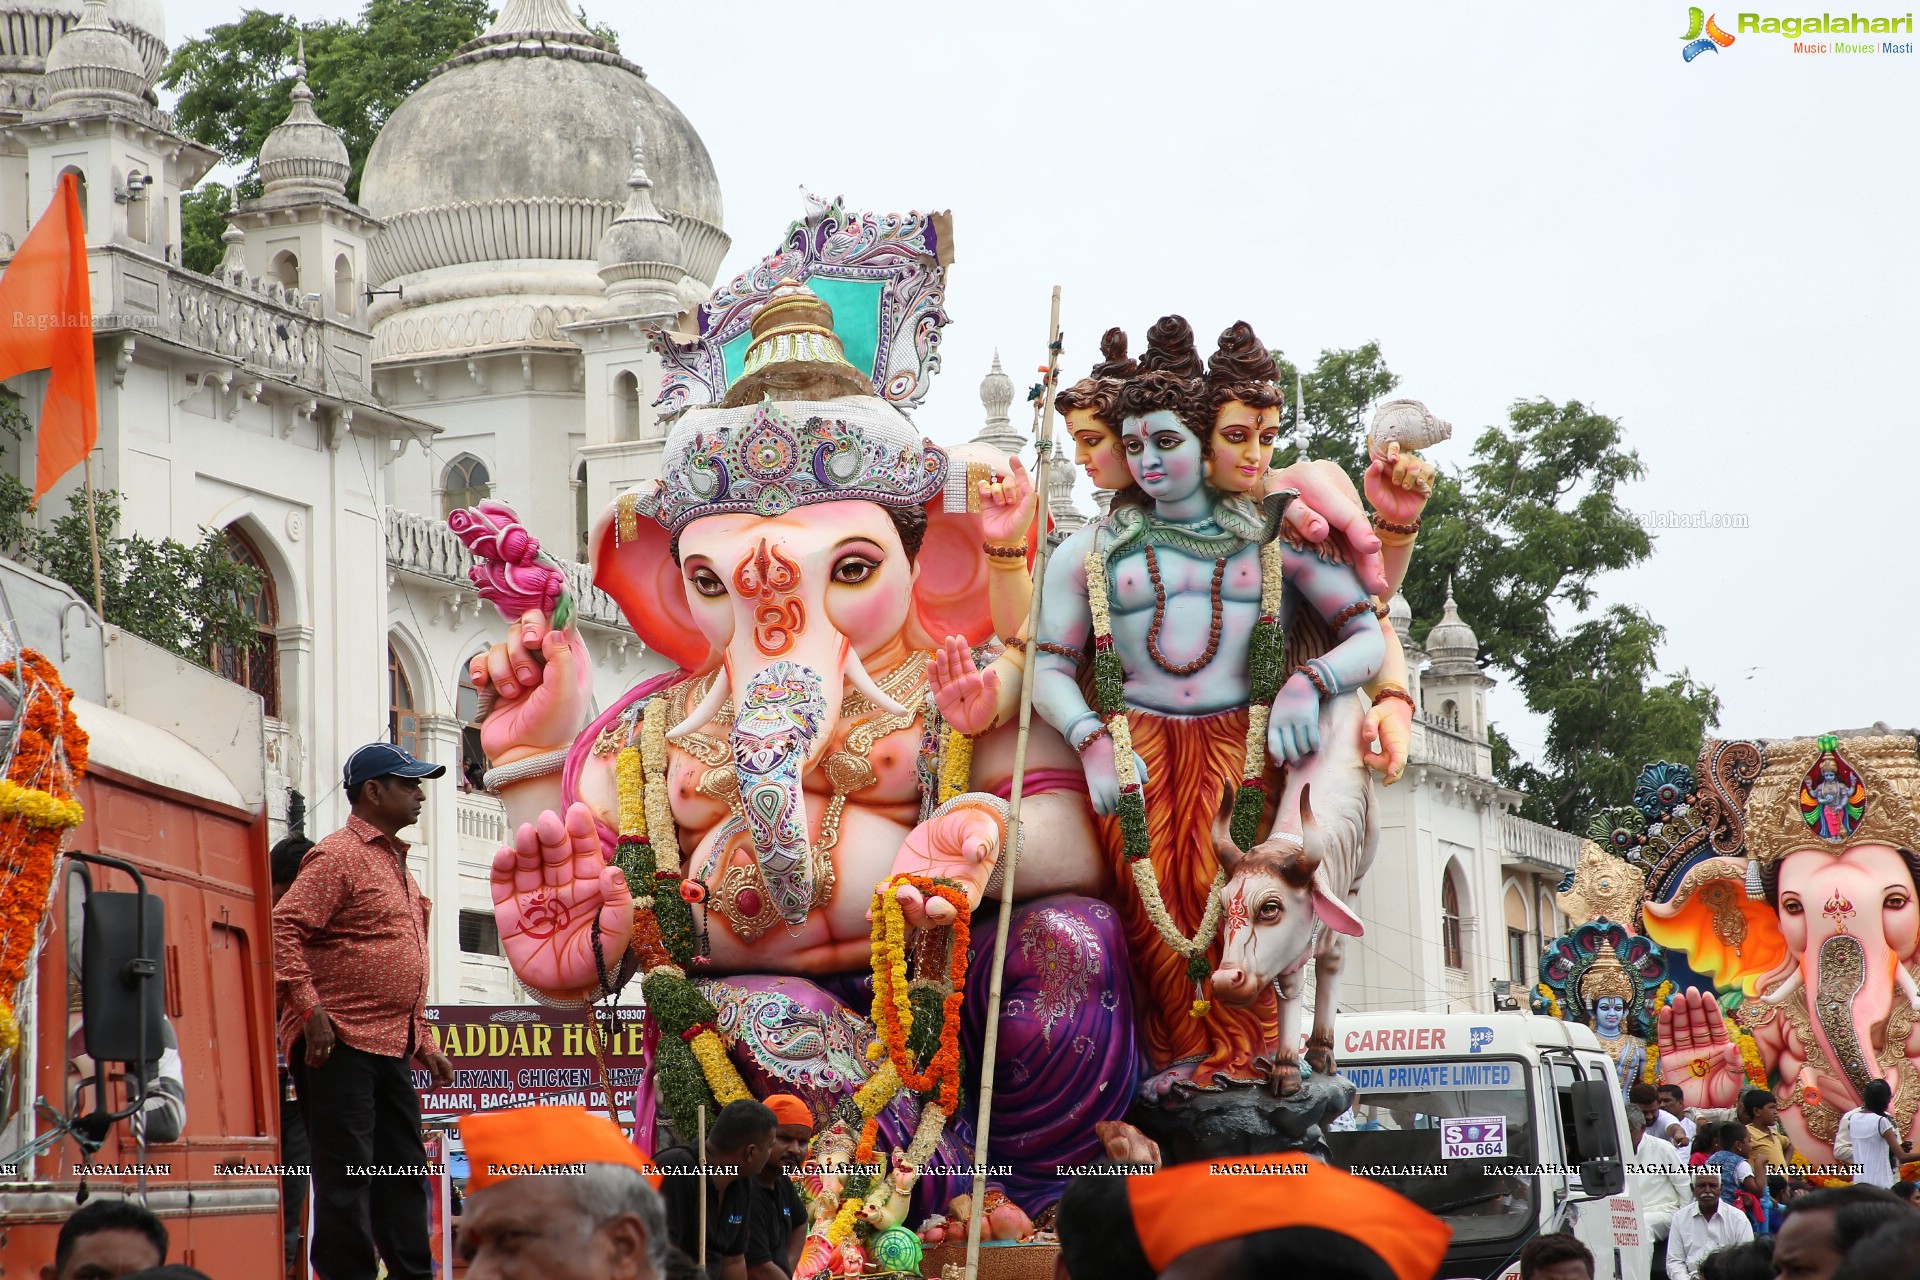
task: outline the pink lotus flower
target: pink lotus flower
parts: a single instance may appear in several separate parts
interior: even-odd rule
[[[520,523],[516,513],[503,504],[486,499],[473,508],[456,510],[447,517],[450,529],[465,544],[476,561],[468,573],[480,596],[494,605],[506,620],[513,621],[536,609],[551,616],[556,610],[567,580],[559,567],[541,555],[539,541]]]

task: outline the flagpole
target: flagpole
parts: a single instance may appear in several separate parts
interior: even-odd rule
[[[1009,805],[1006,846],[1002,854],[1002,888],[992,960],[980,1070],[973,1174],[964,1271],[968,1280],[977,1280],[984,1215],[985,1188],[1004,971],[1009,942],[1016,870],[1023,841],[1021,814],[1025,765],[1031,730],[1035,660],[1039,652],[1037,627],[1049,550],[1047,531],[1049,469],[1052,462],[1052,407],[1061,351],[1060,322],[1061,288],[1056,285],[1052,290],[1048,361],[1038,403],[1034,484],[1038,533],[1028,625],[1028,661],[1021,691]]]
[[[84,458],[84,481],[88,532],[96,613],[104,626],[105,618],[101,560],[96,514],[95,494],[91,470],[91,452]]]

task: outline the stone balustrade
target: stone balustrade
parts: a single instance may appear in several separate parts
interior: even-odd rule
[[[1505,814],[1502,819],[1504,861],[1524,863],[1530,866],[1565,874],[1573,870],[1579,858],[1582,842],[1579,837],[1512,814]]]

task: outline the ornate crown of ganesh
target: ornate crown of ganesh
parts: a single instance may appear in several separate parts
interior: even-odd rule
[[[721,406],[690,409],[673,425],[664,444],[661,480],[622,499],[619,537],[635,513],[649,516],[675,534],[695,518],[737,512],[772,518],[806,505],[854,499],[895,507],[920,506],[943,491],[949,472],[946,452],[921,437],[901,411],[864,387],[843,357],[829,307],[802,284],[786,279],[754,318],[745,371],[734,383]]]
[[[1915,817],[1920,802],[1920,754],[1913,734],[1853,737],[1826,736],[1763,743],[1764,766],[1754,781],[1747,805],[1746,847],[1749,858],[1764,869],[1803,849],[1837,854],[1851,847],[1873,844],[1920,852],[1920,820]]]

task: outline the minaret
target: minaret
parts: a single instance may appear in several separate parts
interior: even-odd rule
[[[985,423],[976,441],[988,444],[1011,456],[1020,456],[1028,443],[1023,434],[1011,425],[1010,412],[1015,393],[1014,381],[1003,371],[999,354],[996,348],[990,371],[983,379],[979,389],[981,402],[985,411]]]
[[[1432,662],[1421,681],[1423,707],[1429,718],[1440,721],[1479,742],[1487,742],[1486,690],[1495,684],[1480,668],[1477,635],[1458,613],[1450,575],[1442,619],[1426,634],[1424,647]]]
[[[364,294],[369,241],[382,225],[345,195],[352,168],[348,150],[340,133],[317,116],[307,80],[303,37],[297,50],[289,114],[264,139],[257,163],[263,194],[237,208],[230,221],[246,233],[245,258],[248,273],[319,301],[318,314],[337,322],[364,328]]]

